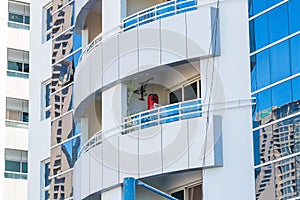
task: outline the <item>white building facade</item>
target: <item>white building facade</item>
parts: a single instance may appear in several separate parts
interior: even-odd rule
[[[188,0],[159,1],[109,0],[62,1],[55,0],[51,2],[43,1],[35,2],[32,6],[31,63],[32,73],[30,81],[31,117],[30,130],[29,175],[28,199],[78,199],[127,200],[124,194],[127,190],[124,179],[131,177],[150,185],[162,192],[180,200],[219,199],[255,199],[253,163],[251,108],[253,104],[250,91],[249,51],[247,1],[243,0],[206,1]],[[135,199],[163,199],[158,195],[137,185]]]
[[[0,42],[0,56],[1,60],[0,75],[1,89],[0,102],[1,107],[0,110],[0,165],[0,199],[7,199],[12,200],[23,199],[27,199],[28,160],[28,134],[29,112],[29,78],[31,69],[29,64],[30,8],[30,1],[25,0],[17,1],[0,0],[0,33],[1,37]]]

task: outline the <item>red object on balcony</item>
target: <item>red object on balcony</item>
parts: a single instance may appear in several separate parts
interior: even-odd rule
[[[149,94],[148,97],[148,110],[155,108],[155,104],[158,104],[158,95],[156,94]]]

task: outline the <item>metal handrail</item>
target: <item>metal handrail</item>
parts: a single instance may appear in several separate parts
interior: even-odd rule
[[[154,119],[154,120],[143,123],[137,124],[131,127],[126,127],[126,120],[134,116],[138,116],[148,112],[153,112],[154,108],[153,110],[144,111],[130,116],[125,118],[123,123],[109,130],[103,132],[102,130],[94,134],[81,148],[79,153],[79,157],[84,153],[88,151],[94,147],[102,143],[103,135],[105,135],[105,138],[125,133],[129,130],[134,130],[137,128],[141,128],[142,126],[146,126],[150,124],[157,123],[155,126],[159,125],[157,122],[158,119]],[[186,109],[194,107],[202,107],[194,111],[188,111],[185,113],[181,113],[181,115],[174,115],[161,118],[160,120],[166,120],[174,118],[179,118],[175,121],[183,120],[195,117],[200,117],[204,114],[208,112],[207,110],[201,108],[208,106],[208,104],[204,104],[201,102],[200,104],[196,104],[188,106],[185,106],[178,109]],[[246,99],[232,100],[224,102],[218,102],[211,104],[217,107],[209,111],[215,111],[225,109],[235,108],[238,107],[251,105],[255,105],[255,97],[250,99]],[[188,104],[194,102],[201,101],[201,99],[186,101],[175,104],[171,104],[157,108],[156,110],[161,109],[165,109],[172,106],[177,105]],[[157,111],[157,115],[164,112]],[[230,104],[234,103],[233,105],[227,106],[228,102]],[[167,111],[170,112],[175,109],[171,109]],[[224,105],[222,106],[218,108],[218,105]],[[108,132],[114,132],[109,135]],[[147,115],[144,117],[148,117],[151,115]],[[192,115],[199,114],[196,116]],[[185,116],[189,116],[185,118]],[[169,121],[172,122],[174,121]],[[148,127],[143,127],[146,128]]]
[[[186,12],[190,10],[196,10],[199,5],[197,4],[197,0],[172,0],[174,1],[170,1],[159,4],[143,10],[133,14],[123,19],[121,23],[117,26],[104,33],[103,32],[94,38],[92,42],[91,42],[83,49],[82,53],[79,58],[79,62],[81,61],[84,55],[88,53],[97,46],[101,43],[104,35],[108,38],[120,33],[132,29],[130,28],[138,27],[145,24],[149,23],[158,19],[164,18],[169,16],[172,15],[172,16],[181,13]],[[131,24],[128,26],[126,26],[126,22],[127,24],[129,19],[129,21],[136,20],[136,23]],[[192,5],[180,8],[183,5],[188,3],[194,3]],[[160,12],[167,9],[170,8],[174,8],[174,10],[168,11],[161,13]],[[153,15],[152,14],[154,15],[150,17],[144,17],[148,15]]]

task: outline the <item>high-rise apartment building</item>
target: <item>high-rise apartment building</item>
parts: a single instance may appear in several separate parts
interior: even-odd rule
[[[28,160],[28,134],[29,112],[29,78],[31,70],[29,64],[30,8],[30,1],[24,0],[17,1],[11,0],[0,0],[0,7],[0,82],[0,166],[0,199],[9,200],[14,200],[27,199]]]
[[[256,181],[256,199],[262,200],[273,199],[280,200],[300,198],[300,154],[299,150],[300,140],[299,124],[300,96],[300,20],[299,8],[300,6],[300,0],[279,1],[281,0],[266,0],[262,1],[250,0],[249,3],[250,55],[251,71],[251,86],[252,96],[256,98],[256,105],[253,110],[254,165]]]
[[[128,177],[136,179],[135,196],[139,199],[159,199],[160,195],[150,192],[141,186],[141,181],[166,194],[181,200],[218,199],[235,199],[286,200],[299,198],[300,184],[299,122],[300,74],[300,21],[300,0],[226,0],[222,1],[180,0],[82,0],[41,0],[32,4],[31,64],[30,123],[29,181],[28,199],[126,199],[123,190],[128,192]]]

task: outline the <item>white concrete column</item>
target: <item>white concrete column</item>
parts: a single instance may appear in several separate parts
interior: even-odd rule
[[[126,0],[102,0],[102,31],[103,33],[107,33],[108,35],[111,33],[119,31],[118,26],[120,24],[122,19],[126,16]]]
[[[102,127],[103,133],[120,126],[123,122],[124,117],[126,116],[127,106],[127,85],[122,83],[119,83],[112,87],[104,91],[103,90],[102,97]]]
[[[83,31],[82,29],[82,49],[85,49],[89,42],[88,41],[89,38],[88,37],[89,34],[88,29],[84,29]]]

